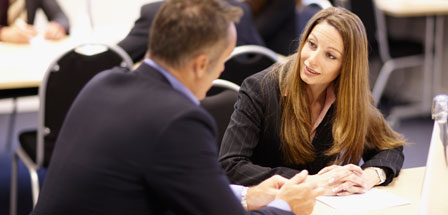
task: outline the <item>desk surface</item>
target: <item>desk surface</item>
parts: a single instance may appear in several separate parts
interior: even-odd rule
[[[105,27],[99,28],[93,32],[70,36],[63,40],[54,42],[37,38],[30,44],[16,44],[0,42],[0,57],[1,61],[0,68],[0,90],[9,90],[38,87],[49,65],[59,56],[77,45],[88,43],[95,43],[114,44],[121,39],[121,34],[117,34],[117,29],[110,27],[111,28]]]
[[[434,15],[448,15],[448,0],[375,0],[376,5],[386,14],[398,17],[423,16]]]
[[[394,207],[380,210],[376,210],[368,212],[351,214],[352,215],[399,215],[399,214],[406,215],[417,215],[419,212],[419,203],[422,184],[425,170],[425,166],[416,168],[403,169],[398,177],[389,185],[385,187],[376,187],[378,188],[397,195],[409,200],[412,203],[408,205],[398,206]],[[313,215],[330,215],[345,214],[342,212],[334,209],[316,200],[316,205],[314,210]]]
[[[75,45],[71,39],[66,39],[59,42],[42,42],[31,44],[20,44],[0,43],[0,59],[2,59],[0,74],[0,90],[20,88],[38,87],[40,82],[43,78],[45,72],[52,61],[58,56]]]

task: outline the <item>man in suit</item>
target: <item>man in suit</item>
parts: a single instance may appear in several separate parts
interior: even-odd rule
[[[0,41],[18,43],[28,43],[31,39],[37,35],[37,31],[32,25],[34,22],[35,16],[37,9],[42,8],[49,21],[44,33],[44,38],[50,40],[58,40],[63,38],[69,32],[69,22],[67,17],[58,4],[56,0],[0,0]]]
[[[122,47],[130,56],[135,63],[142,60],[147,51],[147,47],[149,36],[149,32],[155,15],[163,3],[163,1],[158,1],[152,3],[146,4],[141,7],[141,13],[139,18],[135,21],[134,26],[126,37],[118,43],[118,46]],[[252,15],[250,7],[244,2],[236,0],[226,0],[231,4],[239,7],[243,10],[243,14],[240,20],[236,25],[237,33],[237,46],[246,45],[257,45],[264,46],[263,40],[257,31],[252,21]]]
[[[224,63],[236,44],[236,31],[233,22],[238,20],[241,10],[221,0],[167,0],[158,12],[151,30],[148,58],[134,71],[130,72],[120,68],[115,68],[101,73],[92,79],[80,93],[70,109],[56,143],[55,149],[34,214],[175,214],[240,215],[245,214],[243,207],[254,210],[251,214],[311,214],[314,205],[315,197],[322,192],[317,186],[306,182],[307,172],[302,172],[289,180],[275,176],[254,187],[229,186],[228,180],[217,161],[215,121],[199,104],[199,99],[204,98],[213,81],[223,71]]]
[[[254,24],[256,29],[260,34],[265,43],[268,48],[282,55],[289,55],[295,53],[298,46],[299,36],[300,36],[308,21],[312,16],[320,10],[318,7],[310,6],[301,7],[300,12],[297,8],[296,4],[302,5],[301,0],[245,0],[252,10],[254,17]]]

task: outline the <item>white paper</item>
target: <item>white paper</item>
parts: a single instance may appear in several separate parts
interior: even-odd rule
[[[363,212],[387,208],[395,206],[410,204],[408,200],[394,194],[378,189],[374,188],[363,194],[355,194],[347,196],[321,196],[316,199],[327,205],[341,211],[348,212]]]

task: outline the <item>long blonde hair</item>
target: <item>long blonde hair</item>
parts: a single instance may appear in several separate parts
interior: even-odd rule
[[[361,21],[356,15],[345,9],[332,7],[320,11],[309,21],[301,37],[297,53],[289,57],[287,63],[274,68],[273,74],[278,76],[279,86],[281,95],[280,104],[282,108],[282,119],[280,133],[282,141],[282,150],[285,162],[292,164],[301,164],[315,160],[315,153],[311,138],[311,121],[308,96],[306,89],[306,83],[301,80],[300,75],[301,67],[300,63],[301,51],[305,44],[307,38],[315,26],[320,23],[325,22],[334,27],[341,34],[344,49],[342,66],[340,74],[334,81],[336,100],[334,108],[332,135],[334,139],[333,146],[324,154],[336,157],[334,161],[337,164],[359,163],[365,147],[382,150],[397,147],[405,144],[403,137],[391,129],[385,121],[382,115],[374,106],[368,80],[368,47],[365,29]]]

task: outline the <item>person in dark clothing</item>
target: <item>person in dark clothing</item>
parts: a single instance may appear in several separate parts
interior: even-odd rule
[[[163,1],[156,2],[150,3],[142,6],[140,16],[135,22],[133,27],[127,36],[117,44],[128,53],[134,62],[138,62],[142,60],[146,54],[149,37],[149,32],[155,15],[163,3]],[[237,46],[246,45],[257,45],[264,46],[263,40],[258,33],[253,24],[250,8],[246,3],[234,0],[226,0],[231,4],[240,7],[243,11],[243,15],[237,24],[236,22],[237,36]]]
[[[44,34],[45,39],[54,40],[58,40],[64,38],[69,31],[70,25],[67,17],[58,4],[56,0],[0,0],[0,41],[4,42],[21,43],[28,43],[31,39],[37,35],[36,29],[32,26],[34,22],[37,9],[41,8],[44,12],[50,22],[46,27]]]
[[[112,214],[227,215],[260,214],[273,215],[311,214],[316,197],[324,191],[313,182],[307,182],[307,171],[303,172],[288,180],[280,176],[274,176],[253,187],[229,186],[228,180],[217,161],[216,134],[216,125],[211,115],[199,105],[199,99],[204,98],[213,81],[223,70],[225,62],[236,44],[236,30],[234,24],[241,14],[241,10],[221,0],[167,0],[160,9],[151,28],[148,56],[137,69],[131,72],[121,68],[114,68],[98,74],[82,90],[71,107],[59,134],[48,171],[33,215],[56,214]]]
[[[398,175],[404,160],[403,147],[406,143],[401,135],[392,130],[387,124],[381,113],[374,106],[368,80],[368,49],[365,29],[360,19],[350,11],[340,8],[330,7],[319,12],[310,20],[301,38],[297,54],[289,56],[285,63],[275,65],[246,79],[240,89],[234,112],[222,141],[219,159],[231,182],[248,186],[256,184],[273,175],[278,174],[288,178],[305,169],[311,173],[310,180],[321,181],[327,195],[345,195],[365,192],[376,185],[387,185]],[[326,184],[333,173],[346,175],[337,180],[334,187]],[[362,158],[364,163],[361,167],[357,166]]]

